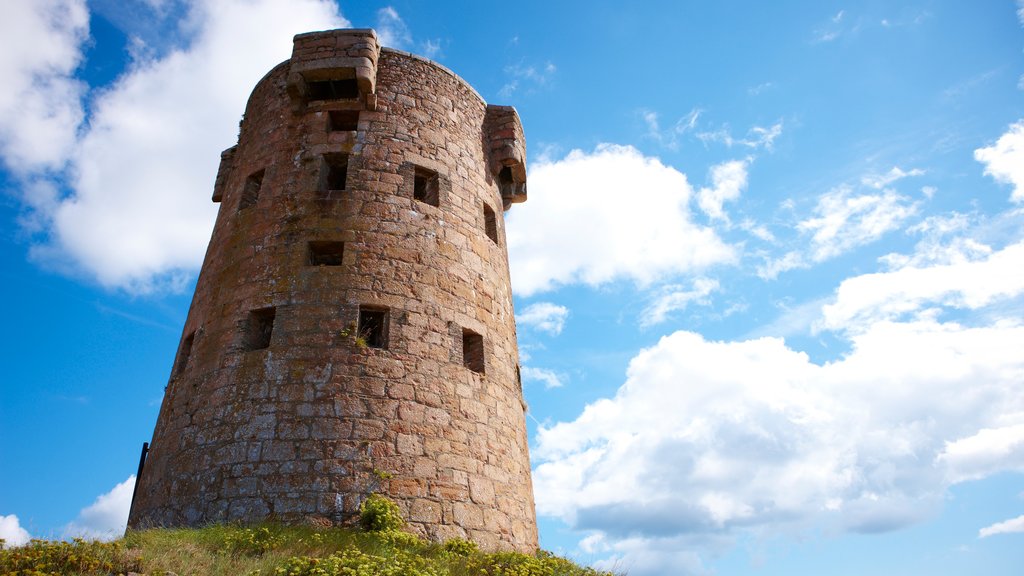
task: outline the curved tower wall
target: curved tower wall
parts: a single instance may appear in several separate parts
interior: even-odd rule
[[[413,530],[433,539],[470,538],[489,548],[534,549],[537,539],[503,214],[512,203],[526,200],[523,129],[513,108],[488,106],[471,87],[444,67],[410,54],[380,48],[372,30],[345,30],[296,35],[293,56],[259,81],[248,102],[237,145],[223,153],[213,198],[221,204],[128,523],[133,528],[266,520],[350,523],[366,495],[380,491],[400,504]]]

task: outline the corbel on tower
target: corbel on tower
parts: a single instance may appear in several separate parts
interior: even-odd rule
[[[527,201],[526,176],[526,149],[523,127],[515,107],[507,106],[487,105],[484,124],[485,139],[488,144],[489,166],[492,175],[498,183],[502,198],[503,209],[508,210],[512,204]]]
[[[376,84],[377,66],[381,48],[374,29],[345,29],[301,34],[294,36],[292,53],[287,78],[287,91],[295,111],[301,111],[311,100],[332,99],[358,100],[367,110],[376,110],[377,105]]]

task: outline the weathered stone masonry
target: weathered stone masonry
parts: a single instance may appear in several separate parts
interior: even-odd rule
[[[535,549],[537,539],[503,216],[512,203],[525,200],[525,143],[515,109],[488,105],[462,79],[437,64],[403,52],[380,48],[373,30],[340,30],[296,35],[292,57],[260,80],[248,102],[237,145],[223,152],[213,196],[220,208],[129,519],[130,528],[264,520],[349,522],[370,492],[383,492],[401,505],[413,530],[433,539],[468,537],[489,548]]]

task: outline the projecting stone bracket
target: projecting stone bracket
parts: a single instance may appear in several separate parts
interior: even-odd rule
[[[376,85],[377,65],[381,48],[373,29],[353,29],[301,34],[294,37],[293,52],[287,77],[287,91],[295,111],[300,112],[311,100],[358,100],[369,110],[376,110]]]
[[[497,180],[502,197],[503,209],[508,210],[512,204],[527,201],[526,174],[526,153],[524,131],[518,114],[514,107],[508,106],[487,105],[484,124],[485,138],[489,156],[489,167],[493,177]]]
[[[213,192],[212,201],[218,203],[222,201],[225,187],[227,186],[227,181],[230,176],[233,165],[235,153],[237,150],[237,144],[227,149],[222,152]]]

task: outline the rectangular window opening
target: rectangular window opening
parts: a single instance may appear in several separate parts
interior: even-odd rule
[[[193,331],[183,340],[178,353],[172,375],[174,377],[179,376],[185,369],[188,363],[195,336],[195,332]]]
[[[310,241],[308,244],[308,264],[314,266],[341,266],[343,258],[344,243],[339,241]]]
[[[242,340],[243,348],[248,351],[264,349],[268,348],[270,344],[276,312],[276,308],[270,307],[262,309],[251,311],[243,328]]]
[[[239,205],[239,211],[248,208],[256,204],[258,200],[265,172],[265,170],[260,170],[247,177],[243,189]]]
[[[342,191],[346,189],[347,174],[348,166],[348,154],[327,154],[323,156],[323,165],[321,177],[321,191],[325,192],[330,191]]]
[[[360,306],[357,330],[358,337],[363,345],[374,348],[387,348],[388,309],[374,308]]]
[[[359,97],[359,90],[357,82],[355,78],[345,79],[314,81],[307,82],[308,93],[308,99],[312,101],[319,100],[355,99]]]
[[[359,111],[355,110],[337,110],[329,112],[329,131],[354,131],[358,130]]]
[[[439,180],[437,172],[424,168],[416,167],[414,175],[414,199],[421,202],[437,207],[439,204]]]
[[[467,329],[463,329],[462,339],[463,347],[463,363],[465,367],[475,372],[482,374],[485,372],[484,349],[483,337],[479,334]]]
[[[497,230],[496,215],[493,209],[485,203],[484,206],[484,212],[485,230],[487,235],[493,242],[498,243],[498,235]]]

